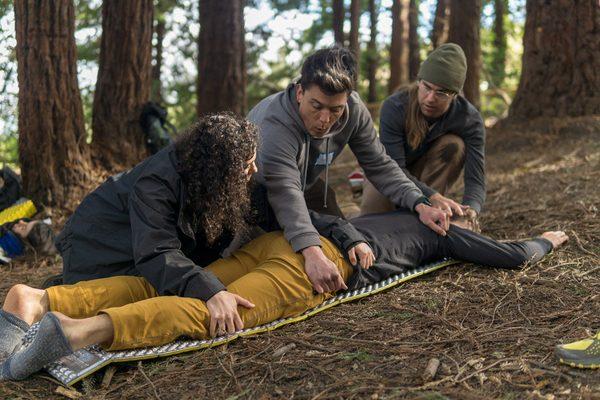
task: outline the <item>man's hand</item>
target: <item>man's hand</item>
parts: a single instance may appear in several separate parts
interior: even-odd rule
[[[232,334],[238,330],[243,329],[243,323],[238,313],[237,309],[238,305],[248,308],[254,308],[254,304],[238,295],[223,290],[212,296],[206,303],[210,316],[210,333],[211,337],[220,336],[226,333]]]
[[[415,207],[415,211],[419,214],[419,218],[421,222],[440,235],[445,236],[446,232],[449,228],[449,218],[448,214],[436,208],[427,205],[422,202]]]
[[[470,208],[466,210],[466,211],[464,216],[455,219],[451,221],[451,224],[458,226],[462,228],[471,230],[478,233],[480,232],[480,226],[478,220],[478,216],[476,211]]]
[[[361,242],[351,248],[348,252],[348,256],[350,261],[352,265],[356,265],[357,259],[360,260],[360,266],[364,269],[369,269],[373,264],[375,260],[375,256],[371,248],[367,243]]]
[[[339,271],[334,263],[325,256],[321,248],[317,246],[312,246],[302,250],[302,253],[305,259],[305,271],[310,281],[317,293],[321,294],[327,292],[332,292],[343,289],[348,289]]]
[[[435,193],[429,198],[434,207],[439,209],[447,213],[450,217],[457,216],[462,217],[469,208],[469,206],[460,204],[453,200],[442,195],[438,193]]]

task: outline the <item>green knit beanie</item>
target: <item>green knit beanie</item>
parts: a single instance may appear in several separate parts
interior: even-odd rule
[[[459,45],[452,43],[446,43],[435,49],[422,63],[419,70],[418,77],[419,78],[448,90],[458,93],[462,90],[466,77],[467,68],[465,55],[462,49]]]

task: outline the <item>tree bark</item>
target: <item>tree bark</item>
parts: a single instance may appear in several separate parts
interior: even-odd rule
[[[89,179],[89,152],[86,141],[82,104],[77,80],[76,47],[74,36],[75,21],[74,8],[72,0],[39,1],[14,1],[17,48],[19,96],[18,100],[19,158],[25,193],[38,204],[63,207],[74,197],[78,197]]]
[[[449,27],[449,0],[438,0],[436,7],[434,20],[431,33],[431,42],[434,49],[438,47],[441,44],[447,42]]]
[[[413,81],[416,80],[421,61],[420,58],[420,49],[418,32],[417,31],[419,23],[419,12],[416,0],[410,0],[409,9],[409,81]]]
[[[107,168],[112,169],[130,168],[148,155],[145,143],[145,138],[139,123],[140,112],[144,104],[149,101],[151,89],[153,12],[153,0],[104,0],[102,8],[102,35],[98,75],[94,99],[92,124],[93,130],[92,150],[95,159]]]
[[[466,99],[470,101],[475,107],[479,109],[481,105],[479,84],[481,64],[480,29],[481,5],[481,0],[452,0],[450,4],[450,23],[448,41],[460,45],[464,50],[467,61],[467,75],[463,90]]]
[[[246,79],[244,27],[244,2],[239,0],[224,0],[220,1],[206,0],[200,0],[200,16],[199,55],[197,97],[197,112],[198,116],[221,111],[231,111],[244,116],[246,107]]]
[[[367,50],[367,72],[369,84],[368,93],[368,103],[373,103],[377,101],[377,76],[378,63],[377,34],[378,10],[379,4],[374,0],[369,0],[370,32],[370,38]]]
[[[520,119],[539,117],[558,117],[600,114],[600,40],[600,11],[596,0],[582,0],[571,2],[528,0],[526,4],[526,21],[523,42],[524,46],[523,63],[519,86],[513,102],[509,110],[509,118]]]
[[[493,51],[491,69],[490,73],[493,84],[497,87],[501,87],[503,83],[505,75],[506,54],[507,40],[506,42],[505,17],[507,5],[507,0],[494,0],[494,23],[493,30],[494,34],[493,45]]]
[[[349,49],[352,51],[356,58],[357,64],[357,69],[355,87],[358,81],[359,74],[360,58],[360,49],[359,32],[360,24],[361,4],[360,0],[351,0],[350,18],[351,26],[349,37]]]
[[[388,84],[388,93],[393,93],[400,85],[408,83],[409,77],[409,0],[394,0],[392,7],[392,35],[390,51],[390,78]]]
[[[161,103],[163,102],[162,95],[162,89],[161,72],[163,60],[163,42],[166,31],[165,17],[161,16],[156,21],[155,27],[156,43],[154,50],[154,63],[152,67],[152,84],[151,99],[156,102]]]
[[[334,35],[334,40],[336,44],[343,46],[345,45],[344,31],[343,27],[345,18],[345,13],[344,0],[332,0],[332,7],[333,11],[332,22],[332,27]]]

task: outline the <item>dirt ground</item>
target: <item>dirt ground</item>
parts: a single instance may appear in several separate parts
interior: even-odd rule
[[[507,271],[459,264],[407,283],[382,294],[331,309],[308,320],[275,331],[240,340],[224,346],[160,360],[119,366],[108,387],[101,386],[104,370],[82,382],[68,396],[97,399],[196,399],[443,399],[600,399],[600,370],[578,370],[559,365],[553,356],[553,345],[585,337],[600,329],[600,188],[600,117],[549,122],[534,121],[528,126],[508,126],[488,130],[487,157],[488,197],[482,217],[483,233],[500,239],[525,238],[549,230],[563,229],[571,236],[568,244],[534,267],[528,266],[519,271]],[[60,270],[60,260],[29,260],[4,267],[0,284],[0,300],[17,281],[39,286],[45,277]],[[65,398],[56,392],[58,386],[48,375],[40,374],[28,381],[0,383],[0,398]],[[350,155],[338,160],[333,179],[340,201],[348,211],[360,199],[353,199],[344,176],[355,167]],[[434,379],[422,378],[428,363],[433,357],[442,362]],[[285,354],[274,356],[274,351],[286,347]]]

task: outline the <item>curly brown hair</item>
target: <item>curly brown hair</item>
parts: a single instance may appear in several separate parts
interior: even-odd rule
[[[192,126],[175,141],[175,148],[179,163],[179,171],[188,194],[185,208],[192,216],[195,232],[203,232],[208,244],[213,244],[224,232],[237,233],[244,225],[244,218],[249,209],[250,199],[247,177],[244,171],[257,150],[258,138],[258,127],[247,120],[229,112],[224,112],[205,116]]]

